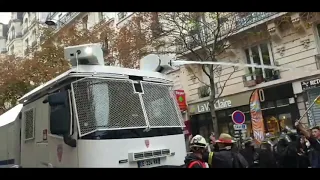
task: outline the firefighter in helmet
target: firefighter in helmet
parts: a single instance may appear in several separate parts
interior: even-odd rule
[[[190,148],[191,152],[190,154],[186,156],[185,161],[186,168],[208,168],[207,164],[206,163],[203,159],[203,155],[207,152],[207,145],[208,145],[205,139],[205,138],[200,135],[197,135],[193,137],[190,142]]]

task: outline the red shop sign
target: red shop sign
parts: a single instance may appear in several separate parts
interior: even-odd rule
[[[184,90],[175,90],[175,93],[178,104],[181,111],[183,111],[187,110],[187,106],[186,101],[185,94]]]

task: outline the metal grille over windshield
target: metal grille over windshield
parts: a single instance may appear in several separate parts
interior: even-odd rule
[[[143,101],[147,115],[149,124],[151,128],[162,127],[182,127],[182,118],[181,114],[178,110],[178,106],[173,92],[172,90],[172,86],[158,83],[145,82],[141,82],[144,92],[142,96]]]
[[[173,91],[171,90],[172,86],[158,83],[141,82],[141,84],[143,91],[142,93],[135,92],[134,86],[132,80],[97,78],[85,78],[72,83],[73,96],[76,109],[76,116],[78,121],[80,136],[82,136],[100,130],[132,129],[143,128],[183,127],[182,119]]]
[[[133,85],[131,80],[108,79],[86,78],[72,83],[73,92],[78,120],[80,133],[80,137],[98,130],[111,130],[118,129],[141,128],[147,127],[140,99],[139,94],[134,92]]]

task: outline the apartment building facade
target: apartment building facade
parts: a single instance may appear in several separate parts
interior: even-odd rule
[[[4,54],[7,53],[6,43],[7,41],[8,25],[6,24],[0,23],[0,54]]]
[[[109,12],[49,12],[47,18],[47,20],[51,20],[55,22],[56,26],[56,32],[58,32],[64,28],[68,27],[76,22],[80,22],[81,26],[83,26],[79,28],[89,29],[95,25],[103,20],[111,20],[115,17],[114,16],[115,13]]]
[[[115,13],[103,12],[47,12],[49,13],[41,12],[12,12],[11,19],[7,25],[3,24],[0,24],[0,35],[3,34],[0,38],[0,53],[7,53],[10,55],[14,54],[17,56],[22,57],[27,54],[27,49],[34,46],[40,42],[40,34],[39,27],[45,25],[46,20],[54,20],[56,23],[56,31],[57,33],[63,28],[67,27],[71,24],[75,22],[75,20],[81,20],[83,23],[83,27],[88,29],[93,26],[99,22],[103,19],[111,19]]]
[[[217,100],[215,105],[216,115],[220,132],[234,133],[231,117],[232,112],[236,110],[241,110],[246,114],[247,135],[250,135],[251,129],[251,119],[249,105],[249,100],[253,91],[258,88],[261,94],[260,101],[266,131],[277,134],[287,126],[293,129],[293,122],[304,114],[305,110],[320,93],[319,64],[319,29],[318,20],[308,26],[301,16],[301,13],[282,13],[249,13],[248,16],[255,16],[255,22],[244,28],[235,35],[240,37],[253,28],[258,29],[262,29],[267,32],[266,36],[252,39],[248,42],[244,43],[240,41],[229,50],[228,56],[220,61],[233,59],[243,63],[265,65],[272,65],[292,68],[292,70],[283,69],[277,70],[272,70],[261,68],[239,68],[228,78],[232,71],[232,67],[223,67],[219,77],[222,84],[227,80],[226,85],[221,95]],[[213,127],[209,104],[208,89],[191,74],[185,68],[181,68],[180,77],[183,87],[187,94],[188,110],[190,116],[191,122],[192,133],[207,136],[213,131]],[[320,124],[320,107],[315,105],[301,121],[307,125],[312,126]],[[289,26],[279,26],[275,23],[284,16],[289,17],[290,21]],[[200,69],[196,74],[203,81],[208,82],[208,79]],[[220,89],[217,88],[216,92],[220,93]],[[258,74],[254,71],[262,71]]]
[[[38,12],[12,12],[11,15],[11,20],[9,21],[8,28],[6,35],[7,39],[5,47],[9,55],[13,54],[19,57],[22,57],[26,55],[26,49],[30,47],[35,46],[39,41],[39,27],[42,23],[43,25],[43,20],[46,15],[46,13]]]
[[[35,12],[24,12],[23,14],[22,33],[22,56],[26,56],[28,52],[28,49],[33,47],[37,45],[39,43],[40,31],[39,29],[40,27],[43,23],[43,19],[46,14],[45,13]]]
[[[20,56],[23,54],[22,45],[22,30],[23,16],[23,12],[12,12],[10,22],[9,20],[8,27],[9,29],[7,35],[6,47],[9,55],[16,54],[14,55]]]

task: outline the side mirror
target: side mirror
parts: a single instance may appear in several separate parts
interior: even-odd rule
[[[51,108],[50,117],[50,130],[51,134],[60,135],[62,135],[64,139],[65,144],[66,144],[72,147],[76,147],[76,140],[72,139],[71,135],[70,137],[71,125],[72,120],[71,117],[69,99],[69,95],[68,91],[62,91],[57,93],[51,94],[48,97],[43,103],[48,103]]]
[[[77,144],[75,143],[77,143],[75,139],[74,139],[69,135],[64,135],[63,137],[64,143],[70,146],[71,147],[76,147]]]

